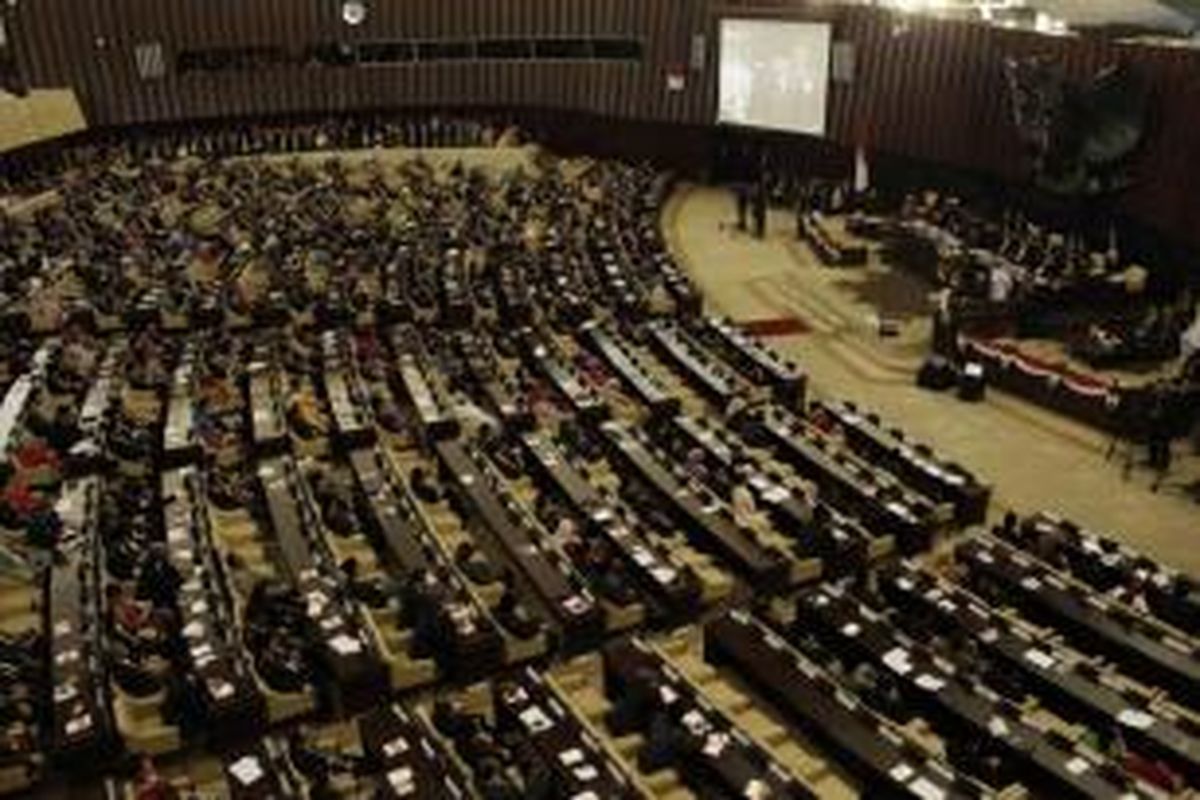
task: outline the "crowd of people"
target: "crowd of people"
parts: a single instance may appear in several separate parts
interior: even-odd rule
[[[64,530],[85,534],[79,515],[94,519],[95,571],[102,673],[115,708],[157,703],[163,727],[179,727],[184,741],[207,722],[200,668],[213,649],[195,616],[211,613],[256,684],[310,712],[339,714],[343,705],[325,627],[346,629],[345,654],[391,655],[397,673],[427,667],[444,677],[459,633],[494,626],[505,642],[535,643],[566,632],[565,617],[598,606],[637,625],[652,620],[661,585],[684,583],[723,599],[727,562],[761,563],[788,585],[814,563],[854,591],[873,592],[867,550],[893,548],[857,517],[904,513],[915,492],[853,449],[835,416],[780,399],[770,383],[695,356],[693,369],[715,368],[717,400],[653,376],[668,374],[647,322],[675,317],[696,354],[702,322],[662,240],[658,216],[669,179],[648,167],[542,157],[505,172],[420,160],[219,158],[305,149],[508,142],[497,128],[457,122],[382,123],[223,131],[105,151],[72,163],[57,183],[58,199],[24,219],[0,218],[3,393],[27,379],[32,388],[5,443],[0,518],[3,557],[27,576],[62,555]],[[480,797],[556,797],[554,763],[536,754],[520,725],[467,708],[449,690],[432,695],[432,728],[467,766]],[[648,774],[703,755],[645,673],[601,720],[611,734],[646,733],[638,761]],[[821,669],[880,717],[902,726],[916,716],[902,679],[867,659],[837,656]],[[366,770],[365,762],[318,747],[294,724],[285,749],[314,796],[330,796],[333,773]],[[77,446],[92,436],[83,412],[102,376],[112,376],[98,467],[77,461]],[[953,765],[996,787],[1012,777],[993,756],[954,741],[948,749]],[[0,688],[0,721],[18,739],[36,714],[20,677]],[[586,500],[538,479],[529,431],[541,433],[553,463],[578,474]],[[58,503],[67,479],[80,473],[97,481],[96,508],[68,512]],[[149,761],[135,780],[140,800],[178,794]],[[409,552],[382,533],[381,507],[403,519]],[[933,648],[948,662],[981,663],[944,637]],[[165,491],[163,476],[179,462],[192,470],[176,496]],[[748,436],[773,421],[793,450]],[[620,469],[619,450],[639,450],[648,471]],[[747,584],[748,605],[766,614],[768,588]],[[32,664],[9,655],[0,641],[0,662],[22,677]],[[461,448],[466,472],[453,472],[442,440]],[[799,635],[792,644],[817,658],[828,646]],[[819,560],[844,545],[854,564]],[[518,691],[501,677],[491,684],[496,697]],[[180,418],[187,428],[180,444],[166,434]],[[982,682],[1002,686],[1005,677],[980,668]],[[118,733],[139,733],[118,711]],[[616,429],[595,424],[605,413],[619,420]],[[195,505],[176,520],[173,504]],[[814,193],[804,203],[835,203]]]

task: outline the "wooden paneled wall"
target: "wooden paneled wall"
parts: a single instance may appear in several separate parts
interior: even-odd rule
[[[690,133],[716,118],[716,21],[722,14],[770,14],[827,19],[835,24],[835,38],[856,45],[856,72],[853,82],[831,88],[828,135],[834,142],[988,173],[1007,181],[1018,181],[1027,170],[1010,121],[1001,63],[1004,56],[1044,52],[1058,53],[1079,78],[1118,58],[1134,62],[1150,80],[1158,101],[1153,127],[1138,168],[1138,184],[1125,200],[1126,209],[1159,227],[1200,246],[1200,148],[1194,144],[1200,125],[1200,55],[1188,51],[1114,45],[1090,40],[1062,39],[914,17],[901,24],[889,12],[797,0],[370,0],[366,23],[353,29],[340,22],[340,0],[24,0],[10,13],[10,30],[24,74],[32,86],[73,86],[92,125],[124,124],[190,118],[413,106],[514,108],[577,111],[658,125],[647,135],[672,136],[675,125]],[[642,63],[509,62],[417,64],[347,68],[289,66],[244,73],[174,75],[146,82],[138,77],[133,52],[137,43],[162,42],[170,64],[179,50],[198,47],[280,45],[297,48],[317,42],[581,35],[635,37],[645,43]],[[693,34],[708,36],[707,68],[690,73],[683,92],[667,92],[667,70],[688,65]]]
[[[699,88],[672,95],[664,90],[667,65],[687,60],[692,30],[703,30],[705,4],[696,0],[370,0],[367,21],[353,29],[340,21],[340,0],[38,0],[21,3],[17,17],[28,77],[34,85],[70,83],[76,86],[95,124],[261,113],[332,111],[354,108],[421,105],[464,106],[481,104],[578,109],[619,116],[681,122],[703,117],[705,100]],[[436,63],[336,69],[294,66],[244,73],[170,75],[160,80],[144,81],[138,78],[132,50],[138,43],[162,41],[170,62],[180,50],[201,47],[280,45],[296,48],[319,42],[583,35],[632,37],[645,42],[643,64],[543,62]]]

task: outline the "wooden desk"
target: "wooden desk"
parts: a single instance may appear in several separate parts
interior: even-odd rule
[[[437,443],[435,448],[442,465],[468,504],[475,512],[506,561],[513,563],[546,612],[572,641],[589,641],[600,634],[604,626],[604,612],[586,589],[575,590],[564,566],[538,545],[525,529],[517,525],[482,471],[458,441],[445,440]]]
[[[675,765],[683,779],[694,788],[712,786],[719,796],[746,797],[752,785],[766,787],[773,798],[811,799],[816,797],[709,703],[699,699],[694,689],[673,670],[667,671],[658,656],[635,640],[623,640],[606,645],[603,654],[607,690],[613,700],[619,702],[622,695],[631,694],[645,698],[649,707],[637,710],[645,717],[653,713],[664,713],[677,733],[688,744],[679,748],[679,763]]]
[[[1072,584],[1044,565],[1004,544],[992,540],[976,539],[962,544],[956,549],[955,558],[975,576],[984,576],[1005,589],[1006,599],[1038,618],[1049,620],[1086,651],[1102,653],[1149,683],[1163,686],[1177,702],[1194,710],[1200,710],[1200,659],[1190,641],[1181,641],[1146,617],[1135,617],[1099,595]]]
[[[904,567],[880,578],[880,590],[895,607],[919,620],[923,627],[931,624],[941,630],[956,631],[971,637],[979,647],[1005,666],[1022,675],[1046,704],[1068,719],[1081,718],[1100,731],[1117,727],[1134,749],[1165,760],[1194,782],[1200,779],[1200,738],[1162,716],[1133,703],[1120,692],[1099,680],[1098,672],[1081,669],[1078,658],[1070,658],[1052,641],[1035,639],[966,592],[927,573]]]
[[[822,588],[802,596],[797,602],[796,631],[817,632],[831,647],[847,649],[886,671],[901,687],[906,701],[946,732],[968,730],[992,747],[1021,777],[1021,781],[1035,792],[1052,792],[1080,798],[1124,798],[1128,789],[1109,780],[1103,770],[1114,765],[1091,760],[1079,752],[1060,748],[1041,732],[1024,722],[1007,703],[967,676],[961,676],[921,645],[899,632],[879,614],[846,595]]]
[[[422,723],[397,703],[380,706],[358,718],[357,725],[365,756],[383,775],[378,796],[395,800],[444,800],[469,797],[468,784],[453,765],[450,757],[425,730]]]
[[[932,761],[907,744],[883,720],[861,705],[859,701],[834,683],[814,665],[759,622],[743,612],[734,611],[715,619],[705,626],[705,652],[709,662],[729,665],[815,738],[832,748],[841,760],[861,777],[865,786],[880,790],[881,796],[958,798],[963,799],[981,796],[977,786],[958,780],[947,765]]]
[[[666,556],[618,519],[614,510],[604,503],[599,493],[565,458],[548,440],[536,433],[527,433],[521,437],[538,478],[543,485],[565,497],[577,514],[585,518],[591,527],[612,545],[640,586],[672,611],[692,610],[699,597],[699,585],[694,575],[673,565]]]
[[[615,459],[621,464],[630,469],[664,501],[689,534],[710,546],[763,589],[781,588],[787,581],[788,563],[782,554],[771,548],[762,546],[714,509],[706,508],[694,493],[675,478],[628,429],[615,422],[605,422],[600,429]]]

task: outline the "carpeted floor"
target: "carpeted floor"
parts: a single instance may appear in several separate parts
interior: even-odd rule
[[[1100,433],[997,392],[990,392],[984,403],[965,404],[948,395],[916,389],[912,371],[925,349],[923,342],[929,331],[913,320],[898,340],[882,340],[864,319],[877,312],[870,304],[884,292],[887,302],[915,309],[917,292],[905,297],[906,289],[851,288],[842,284],[857,277],[819,267],[792,239],[788,216],[773,217],[766,241],[733,234],[726,223],[734,207],[722,189],[683,188],[665,215],[668,240],[715,310],[743,321],[798,317],[808,329],[804,335],[773,336],[767,341],[806,368],[816,394],[855,400],[996,484],[995,512],[1011,507],[1020,511],[1053,510],[1130,543],[1167,563],[1200,573],[1200,549],[1194,545],[1200,510],[1185,489],[1200,476],[1200,459],[1186,458],[1180,445],[1180,466],[1157,495],[1149,492],[1150,474],[1140,467],[1125,481],[1118,460],[1104,460],[1108,440]]]

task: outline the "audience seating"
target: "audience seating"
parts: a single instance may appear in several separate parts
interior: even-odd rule
[[[98,479],[89,477],[77,480],[65,488],[59,503],[59,515],[67,529],[75,533],[76,541],[49,573],[46,628],[49,641],[50,684],[52,688],[50,741],[55,758],[64,765],[97,767],[113,745],[112,721],[104,697],[102,653],[100,642],[101,621],[97,611],[95,589],[97,578],[95,545],[99,495]]]
[[[998,755],[1001,765],[993,776],[983,772],[977,776],[1001,790],[1011,778],[1021,781],[1034,790],[1061,793],[1079,797],[1122,797],[1131,787],[1113,781],[1111,775],[1120,773],[1080,748],[1066,748],[1030,725],[1007,700],[992,693],[968,671],[930,652],[923,643],[916,642],[889,625],[879,613],[849,596],[825,587],[803,595],[797,603],[796,631],[815,632],[854,661],[863,660],[895,677],[905,701],[913,710],[927,717],[955,747],[954,737],[965,736],[981,742],[980,750]]]
[[[430,641],[424,643],[438,662],[439,668],[449,675],[483,675],[498,667],[502,660],[502,642],[493,622],[465,588],[452,570],[447,568],[447,558],[418,533],[419,523],[412,518],[403,490],[395,486],[394,469],[381,452],[360,448],[348,456],[359,487],[366,501],[372,526],[391,562],[400,574],[422,580],[438,574],[446,575],[448,594],[433,611],[440,623]],[[417,620],[423,610],[409,610]]]
[[[689,489],[678,481],[632,432],[614,421],[602,423],[601,431],[614,457],[634,472],[666,502],[690,534],[714,548],[757,584],[766,587],[780,587],[788,581],[788,563],[781,553],[756,541],[749,532],[736,527],[731,520],[716,513]]]
[[[978,539],[961,544],[956,550],[956,558],[983,587],[985,596],[992,586],[1007,601],[1051,623],[1068,635],[1070,641],[1086,652],[1101,653],[1124,666],[1133,676],[1161,686],[1180,704],[1194,710],[1200,708],[1200,698],[1197,694],[1200,664],[1195,643],[1154,622],[1150,618],[1138,616],[1113,602],[1072,582],[1066,577],[1007,545],[994,541]]]
[[[587,589],[576,589],[571,580],[568,569],[551,554],[537,545],[531,535],[490,485],[489,481],[472,457],[458,441],[441,441],[435,447],[442,466],[449,478],[479,515],[491,538],[492,548],[502,553],[519,568],[522,581],[527,583],[550,619],[563,633],[565,639],[573,644],[588,641],[599,635],[604,625],[603,612]]]
[[[257,729],[265,724],[264,699],[253,677],[250,659],[237,635],[240,621],[220,579],[221,571],[209,534],[203,479],[193,466],[162,473],[162,484],[168,557],[183,580],[179,596],[180,623],[203,711],[203,724],[206,735],[219,742],[222,736],[237,735],[246,728]]]
[[[0,790],[96,772],[132,774],[132,758],[171,754],[159,776],[148,760],[121,786],[131,798],[196,793],[235,797],[825,797],[1156,796],[1200,778],[1191,585],[1167,568],[1048,516],[958,543],[953,564],[895,565],[894,551],[913,556],[985,519],[991,487],[849,403],[806,401],[806,374],[726,320],[701,316],[700,296],[669,254],[659,226],[671,179],[647,168],[539,155],[536,172],[503,174],[388,159],[216,160],[207,155],[315,147],[318,132],[271,127],[148,142],[133,171],[101,154],[77,164],[72,193],[30,222],[0,224],[0,276],[16,301],[0,362],[0,478],[0,626]],[[34,296],[47,264],[84,288],[58,307]],[[363,147],[409,135],[387,126],[325,135]],[[860,259],[809,217],[813,245],[841,264]],[[1056,548],[1027,536],[1049,526]],[[175,161],[178,146],[207,157]]]
[[[682,368],[691,381],[697,386],[721,408],[727,407],[737,391],[737,384],[727,370],[722,368],[712,357],[701,350],[673,323],[656,322],[648,325],[652,340],[664,354]]]
[[[888,470],[932,499],[953,504],[957,522],[964,525],[981,524],[986,517],[992,487],[982,483],[959,465],[940,460],[927,446],[910,442],[900,430],[885,428],[878,416],[868,413],[864,414],[851,403],[814,403],[813,407],[831,415],[840,424],[850,450]]]
[[[615,731],[644,730],[652,737],[651,729],[657,724],[667,727],[666,742],[649,740],[639,757],[647,762],[676,761],[690,785],[699,786],[711,783],[724,793],[742,797],[765,788],[772,797],[793,798],[815,797],[798,781],[729,723],[725,717],[702,700],[691,686],[663,664],[657,656],[637,640],[609,645],[603,651],[606,682],[611,697],[615,701],[608,724]]]
[[[770,410],[760,418],[746,423],[746,438],[752,442],[765,441],[785,459],[817,484],[823,496],[846,513],[856,515],[872,528],[889,532],[895,536],[901,552],[914,555],[927,549],[940,522],[935,517],[935,508],[928,500],[905,488],[867,464],[856,462],[823,435],[816,432],[808,422]]]
[[[794,365],[785,362],[727,319],[709,317],[704,320],[700,336],[712,341],[740,371],[754,383],[770,387],[776,399],[786,408],[793,410],[804,408],[806,394],[807,376]]]
[[[996,670],[1013,670],[1041,701],[1065,716],[1080,718],[1099,729],[1119,728],[1130,748],[1167,761],[1195,781],[1200,764],[1197,747],[1200,728],[1170,709],[1148,705],[1149,698],[1139,698],[1116,674],[1098,669],[1091,660],[1067,650],[1061,643],[1036,633],[1032,627],[1006,617],[958,587],[908,567],[902,567],[883,577],[880,591],[912,626],[913,635],[946,634],[951,642],[961,642],[967,636],[981,651],[996,659]]]
[[[895,550],[892,536],[875,536],[856,520],[842,514],[825,502],[804,496],[791,489],[783,481],[769,477],[755,460],[735,455],[739,445],[732,433],[715,425],[706,425],[700,420],[682,414],[673,420],[674,427],[690,445],[700,448],[719,470],[740,470],[753,495],[780,529],[795,539],[803,552],[820,556],[824,570],[830,575],[866,568],[867,563]]]
[[[339,693],[340,702],[350,711],[362,710],[370,706],[386,684],[375,643],[365,635],[359,622],[360,612],[341,587],[341,575],[331,568],[314,539],[320,536],[320,521],[294,464],[285,458],[265,462],[258,468],[265,502],[279,547],[282,563],[294,588],[298,592],[316,639],[313,644]]]
[[[698,601],[699,586],[696,577],[690,569],[676,566],[654,545],[647,541],[621,519],[618,511],[567,461],[567,457],[546,440],[531,432],[521,438],[541,481],[565,497],[590,528],[616,549],[643,589],[651,594],[668,609],[676,613],[691,610]]]
[[[398,800],[408,797],[462,797],[468,794],[466,782],[453,766],[442,749],[435,744],[421,721],[397,703],[379,707],[359,718],[357,723],[365,757],[385,776],[380,797]]]
[[[730,666],[791,717],[810,735],[831,747],[869,786],[896,796],[963,798],[983,796],[981,788],[955,776],[947,765],[937,762],[907,743],[886,721],[863,706],[857,698],[835,684],[827,675],[773,632],[744,612],[734,611],[712,621],[705,628],[705,649],[711,663]]]
[[[498,729],[503,730],[518,729],[527,739],[552,775],[551,782],[570,797],[586,796],[609,797],[619,800],[636,796],[629,779],[613,762],[606,752],[597,746],[578,720],[569,712],[535,672],[528,670],[512,681],[499,681],[495,689],[495,703]]]

